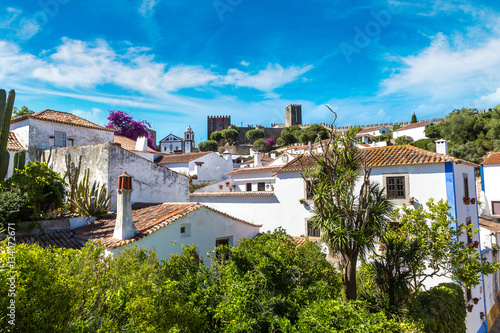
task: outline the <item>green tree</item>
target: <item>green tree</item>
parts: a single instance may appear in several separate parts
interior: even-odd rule
[[[413,115],[412,115],[410,123],[416,123],[418,122],[415,112],[413,112]]]
[[[283,139],[285,144],[287,145],[292,144],[298,142],[298,137],[301,133],[302,130],[301,130],[300,126],[296,125],[291,125],[293,126],[286,127],[282,130],[281,135],[280,137]]]
[[[468,108],[462,108],[462,109],[454,111],[448,114],[440,125],[440,131],[443,138],[451,141],[452,145],[462,145],[468,142],[477,140],[480,133],[484,132],[485,124],[485,119],[474,113],[477,110]]]
[[[218,150],[218,144],[216,141],[212,140],[206,140],[208,141],[200,142],[198,145],[198,147],[199,151],[203,152],[208,151],[214,151],[214,152]]]
[[[256,140],[265,138],[265,135],[264,130],[260,129],[253,129],[246,132],[246,138],[252,142],[255,142]]]
[[[392,209],[389,201],[385,195],[383,189],[369,180],[371,170],[359,159],[355,141],[355,132],[352,128],[346,135],[334,136],[332,132],[331,144],[325,145],[325,152],[319,157],[312,155],[316,163],[315,168],[306,172],[303,176],[305,181],[309,182],[314,194],[314,215],[311,220],[315,225],[321,229],[321,240],[327,244],[332,254],[338,253],[341,257],[344,268],[343,278],[345,294],[348,300],[355,300],[357,296],[356,277],[356,267],[359,256],[365,256],[369,251],[373,250],[376,239],[385,227],[388,215]]]
[[[399,124],[394,124],[392,130],[394,131],[402,127],[401,126],[400,124]]]
[[[437,139],[441,138],[441,134],[440,127],[439,125],[433,125],[427,127],[424,132],[425,132],[426,137],[430,139]]]
[[[28,107],[24,106],[20,109],[20,110],[16,107],[13,108],[13,113],[11,117],[11,119],[15,119],[26,115],[34,114],[35,112],[32,110],[28,109]]]
[[[225,141],[231,145],[238,137],[239,133],[239,131],[232,129],[224,129],[222,132],[222,136],[225,140]]]
[[[470,141],[460,145],[456,146],[450,146],[449,151],[450,155],[459,158],[477,163],[481,162],[481,157],[485,155],[486,151],[480,143],[476,140],[477,141]]]
[[[491,274],[500,268],[498,263],[489,263],[481,259],[479,251],[466,244],[467,239],[477,233],[478,229],[472,230],[472,225],[466,225],[450,218],[450,205],[442,199],[436,204],[432,198],[426,203],[427,209],[403,206],[403,208],[394,210],[391,218],[398,224],[388,224],[380,243],[381,252],[375,253],[373,264],[377,273],[376,280],[381,290],[387,292],[393,306],[408,299],[422,289],[425,281],[437,277],[447,276],[467,287],[479,284],[482,274]]]
[[[281,137],[279,137],[276,142],[277,145],[280,146],[284,146],[285,144],[285,142],[283,138]]]
[[[268,151],[270,147],[269,143],[265,140],[261,138],[261,139],[256,140],[253,145],[253,147],[256,151],[260,152],[264,152]]]
[[[401,136],[397,138],[396,138],[394,142],[395,145],[407,145],[411,144],[411,141],[405,136]]]
[[[210,136],[210,140],[213,140],[217,142],[217,143],[221,141],[220,140],[224,137],[222,137],[222,132],[220,131],[214,131]]]

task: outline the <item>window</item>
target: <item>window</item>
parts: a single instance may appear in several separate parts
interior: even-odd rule
[[[55,131],[54,134],[54,146],[59,147],[66,147],[66,134],[65,132],[61,132]]]
[[[246,183],[246,191],[252,191],[252,184],[250,183]]]
[[[258,191],[265,191],[265,184],[264,182],[260,182],[256,185],[258,185]]]
[[[307,236],[314,237],[320,237],[320,229],[315,227],[311,221],[307,221]]]
[[[180,224],[180,237],[183,238],[190,237],[191,235],[191,225],[190,223]]]
[[[312,200],[314,196],[314,191],[313,186],[311,182],[312,181],[306,181],[305,184],[306,188],[305,193],[306,191],[305,196],[306,200]]]
[[[184,233],[185,233],[185,227],[181,227],[180,230],[181,234]]]
[[[469,191],[468,176],[467,174],[463,174],[464,191],[464,197],[469,197]]]
[[[500,215],[500,201],[492,201],[492,214],[495,215]]]
[[[387,177],[386,180],[386,184],[387,194],[388,198],[393,199],[402,199],[406,198],[405,183],[405,177],[403,176],[400,176],[396,177]]]
[[[225,261],[229,259],[229,256],[227,251],[221,250],[216,250],[216,257],[218,261]],[[215,246],[217,247],[221,246],[230,245],[230,243],[229,238],[223,238],[221,239],[216,239],[216,242]]]

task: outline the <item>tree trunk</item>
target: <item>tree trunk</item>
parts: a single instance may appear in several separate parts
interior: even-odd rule
[[[357,290],[356,271],[356,267],[357,263],[358,255],[357,251],[346,256],[346,264],[344,270],[344,289],[347,300],[357,300]]]

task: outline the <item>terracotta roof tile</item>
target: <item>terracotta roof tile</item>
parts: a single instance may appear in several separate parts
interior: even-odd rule
[[[294,240],[297,243],[297,247],[303,246],[307,241],[314,243],[316,243],[320,241],[320,238],[318,237],[314,237],[296,236],[292,236]]]
[[[195,153],[173,154],[165,155],[160,157],[155,160],[155,163],[160,164],[186,163],[194,160],[209,154],[213,152],[197,152]]]
[[[482,165],[493,164],[500,164],[500,152],[495,152],[493,153],[492,153],[481,163]]]
[[[47,232],[43,234],[35,234],[17,235],[16,239],[16,243],[35,244],[35,243],[44,248],[50,247],[72,249],[80,249],[84,246],[74,238],[75,234],[73,231],[67,230],[61,231],[53,231]]]
[[[400,129],[394,130],[394,132],[404,130],[406,130],[419,127],[425,126],[431,122],[433,120],[423,120],[418,122],[409,124],[399,128]]]
[[[136,148],[136,140],[134,140],[125,136],[117,135],[115,133],[114,138],[114,143],[118,143],[123,148],[129,150],[135,150]],[[147,149],[148,152],[156,152],[156,151],[148,146]]]
[[[362,130],[357,133],[358,135],[379,130],[383,127],[384,127],[383,124],[382,126],[378,126],[366,127],[362,128]]]
[[[242,191],[237,191],[235,192],[196,192],[190,193],[191,198],[192,197],[200,197],[211,196],[224,197],[245,196],[274,196],[274,192],[268,191],[250,191],[246,192]]]
[[[273,165],[274,166],[254,167],[249,167],[236,169],[225,174],[233,176],[231,175],[250,173],[272,172],[274,172],[281,168],[283,166],[279,166]]]
[[[201,208],[205,208],[230,218],[236,221],[257,227],[262,226],[247,222],[224,213],[207,206],[197,203],[135,203],[132,207],[132,218],[138,231],[134,237],[124,240],[115,239],[113,236],[116,218],[116,213],[107,216],[100,220],[88,225],[75,229],[74,230],[76,237],[86,240],[98,242],[109,248],[114,248],[137,241],[187,215]]]
[[[9,132],[9,135],[7,143],[7,151],[12,151],[14,152],[26,150],[20,143],[17,139],[16,135],[12,132]]]
[[[447,155],[436,153],[408,145],[400,145],[396,146],[390,146],[360,149],[357,151],[361,159],[370,167],[394,166],[401,165],[426,164],[451,162],[468,164],[477,167],[476,164]],[[313,168],[315,165],[315,160],[310,154],[302,155],[288,163],[276,172],[286,172],[301,171],[307,168]]]
[[[479,220],[479,225],[482,227],[494,232],[499,233],[500,233],[500,219],[488,218],[484,218],[480,217]]]
[[[93,123],[70,113],[58,111],[48,109],[43,111],[29,115],[27,115],[11,120],[11,124],[27,119],[34,119],[51,122],[71,125],[81,127],[112,132],[117,132],[113,129],[109,129],[99,125]]]

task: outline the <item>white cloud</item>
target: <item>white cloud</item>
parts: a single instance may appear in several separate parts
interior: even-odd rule
[[[70,113],[85,119],[94,123],[102,125],[105,121],[106,115],[104,115],[102,110],[95,107],[88,111],[77,109],[70,111]]]
[[[242,61],[239,63],[243,66],[247,67],[251,64],[250,63],[246,61]]]
[[[154,55],[147,53],[150,49],[130,47],[125,50],[116,51],[107,43],[103,40],[88,42],[63,38],[61,44],[53,50],[44,52],[38,57],[21,51],[18,45],[10,42],[0,41],[0,79],[14,73],[21,79],[35,79],[62,89],[94,89],[101,85],[109,84],[150,96],[157,96],[187,88],[198,88],[224,86],[231,85],[256,89],[272,95],[273,90],[293,81],[312,68],[312,66],[292,66],[285,68],[278,64],[269,64],[266,68],[255,73],[245,72],[235,69],[229,69],[226,74],[217,73],[214,67],[206,68],[201,66],[180,64],[171,66],[154,60]]]
[[[157,4],[160,1],[156,0],[142,0],[139,8],[139,12],[142,16],[147,17],[152,17],[154,14],[154,8]]]

